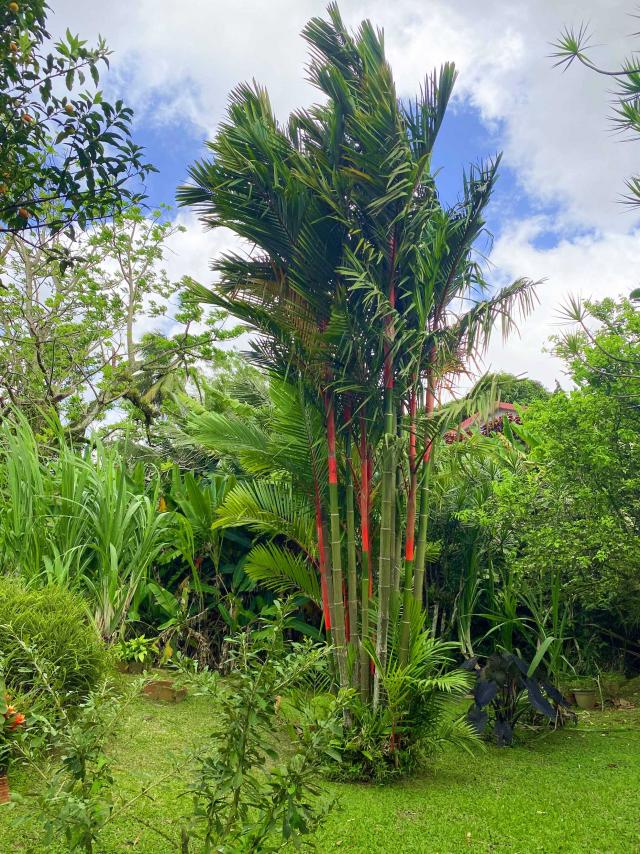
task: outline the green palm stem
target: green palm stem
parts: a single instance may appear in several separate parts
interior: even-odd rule
[[[378,616],[376,647],[376,656],[382,668],[386,665],[390,607],[392,558],[393,550],[392,534],[393,518],[395,511],[395,490],[394,449],[393,444],[395,439],[393,401],[393,386],[385,391],[385,443],[381,502],[381,518],[379,540]],[[374,707],[378,706],[380,687],[380,675],[376,669],[374,681]]]
[[[330,620],[332,627],[336,623],[334,611],[333,585],[331,556],[330,551],[325,551],[326,568],[327,572],[326,577],[329,608]],[[329,532],[327,522],[324,513],[322,515],[322,535],[325,544],[330,542]],[[335,646],[334,651],[335,654]]]
[[[403,475],[401,462],[396,458],[395,475],[395,499],[394,512],[392,518],[392,530],[391,534],[392,546],[392,565],[391,569],[392,587],[392,594],[397,600],[400,590],[400,582],[401,578],[400,567],[402,552],[402,532],[401,528],[402,522]],[[396,421],[396,437],[398,441],[398,447],[400,447],[402,426],[402,422],[404,415],[404,405],[402,401],[399,405],[399,412]]]
[[[395,501],[394,512],[392,516],[392,529],[391,533],[392,549],[392,588],[394,595],[398,596],[400,589],[400,565],[402,553],[402,532],[401,528],[402,510],[401,504],[402,494],[402,471],[400,465],[396,466]]]
[[[332,626],[335,624],[333,592],[332,571],[330,551],[326,553],[327,569],[327,580],[329,599],[329,609]],[[332,656],[335,674],[339,674],[339,664],[336,644],[332,644]],[[325,543],[329,543],[330,539],[326,520],[323,513],[323,524],[322,522],[323,534]]]
[[[395,486],[396,482],[395,461],[396,423],[394,404],[394,369],[392,347],[394,332],[393,319],[390,317],[385,319],[384,390],[384,430],[383,473],[381,503],[381,519],[379,541],[378,617],[376,644],[376,655],[383,673],[386,666],[389,624],[392,564],[394,550],[393,533],[395,508]],[[389,291],[389,300],[391,307],[395,309],[395,257],[396,239],[394,234],[391,238],[391,273]],[[381,675],[376,667],[374,678],[373,702],[374,710],[378,706],[380,699]]]
[[[423,468],[420,501],[420,514],[418,530],[418,538],[414,569],[413,594],[415,600],[422,608],[423,597],[428,520],[428,479],[429,467],[433,446],[433,440],[429,439],[422,460]],[[434,412],[435,399],[429,382],[425,402],[425,413],[430,414]]]
[[[346,456],[347,460],[346,473],[346,512],[347,534],[347,575],[349,634],[348,641],[355,651],[358,641],[358,600],[357,577],[357,566],[355,524],[354,487],[351,454],[351,435],[349,426],[346,441]],[[355,688],[359,682],[357,660],[354,655],[354,666],[352,676],[352,681]]]
[[[401,666],[407,662],[410,642],[410,613],[411,599],[413,595],[413,577],[415,553],[415,540],[417,489],[417,461],[416,442],[417,392],[415,386],[411,391],[409,405],[409,444],[408,461],[410,482],[407,500],[407,512],[403,591],[403,613],[401,631],[399,656]]]
[[[320,482],[318,467],[319,462],[312,444],[312,432],[308,430],[311,449],[311,460],[314,494],[315,520],[318,551],[318,564],[321,586],[322,611],[328,640],[330,640],[331,626],[330,601],[328,572],[327,568],[326,539],[323,523],[322,504]],[[305,400],[302,380],[300,376],[298,387],[301,400]]]
[[[338,489],[338,474],[336,452],[336,434],[333,396],[331,392],[325,392],[325,409],[327,426],[329,503],[333,596],[332,635],[335,645],[341,687],[348,687],[348,674],[346,646],[345,611],[343,593],[344,580],[342,567],[340,511]]]
[[[360,690],[362,698],[366,701],[369,697],[370,677],[369,657],[363,644],[369,637],[369,601],[373,591],[373,579],[371,570],[369,536],[369,458],[365,417],[360,416],[360,489],[359,498],[361,537],[361,616],[360,639]]]

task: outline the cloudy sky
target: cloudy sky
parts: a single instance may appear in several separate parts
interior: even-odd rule
[[[551,43],[565,25],[587,22],[594,35],[594,60],[611,67],[640,43],[629,36],[639,28],[630,0],[369,0],[341,0],[342,15],[354,25],[367,16],[385,30],[387,48],[401,97],[415,93],[428,70],[446,60],[454,60],[460,72],[456,92],[435,155],[443,198],[454,201],[464,164],[500,149],[504,154],[501,178],[487,219],[494,238],[491,276],[498,285],[523,275],[542,280],[539,307],[506,346],[497,337],[487,356],[486,366],[532,376],[552,387],[556,379],[566,385],[561,366],[543,348],[558,326],[558,310],[569,293],[599,298],[626,293],[639,284],[640,238],[638,216],[620,203],[625,177],[639,171],[637,145],[614,136],[609,122],[610,82],[575,66],[565,73],[553,67]],[[102,79],[108,94],[124,98],[136,111],[136,137],[160,171],[147,185],[151,201],[174,204],[175,189],[224,114],[229,91],[238,81],[254,78],[267,86],[279,117],[314,100],[314,91],[305,80],[305,45],[298,34],[309,16],[324,13],[323,0],[85,0],[49,0],[54,10],[52,30],[70,29],[91,40],[100,32],[114,51],[110,73]],[[189,274],[209,284],[211,256],[230,244],[229,234],[204,234],[196,220],[183,211],[175,214],[188,228],[176,241],[167,265],[173,277]]]

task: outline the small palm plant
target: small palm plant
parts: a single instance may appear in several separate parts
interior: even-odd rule
[[[394,775],[408,772],[423,762],[425,758],[447,745],[470,752],[479,746],[478,736],[469,721],[455,713],[452,701],[465,695],[473,684],[473,679],[468,672],[453,667],[459,646],[433,637],[423,626],[423,615],[414,606],[411,613],[412,625],[412,641],[406,661],[400,658],[401,628],[394,630],[389,656],[383,668],[370,641],[366,649],[378,671],[386,702],[375,708],[356,697],[351,707],[351,727],[346,731],[341,766],[333,770],[336,776],[353,778],[382,780]]]

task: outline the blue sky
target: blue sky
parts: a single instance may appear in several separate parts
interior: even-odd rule
[[[551,387],[557,379],[563,383],[562,366],[545,351],[545,344],[557,328],[559,308],[571,293],[598,298],[626,293],[639,284],[634,275],[640,267],[640,242],[636,217],[618,203],[625,177],[640,169],[635,147],[614,141],[607,123],[609,82],[577,68],[564,75],[552,65],[550,44],[564,25],[588,20],[598,46],[593,58],[607,65],[616,64],[637,44],[626,37],[633,29],[626,0],[485,0],[481,5],[475,0],[343,0],[340,7],[347,22],[355,26],[366,14],[385,30],[387,51],[401,97],[413,96],[428,71],[452,59],[460,72],[455,93],[440,135],[434,158],[442,198],[453,202],[459,190],[462,169],[471,162],[503,150],[500,178],[488,214],[488,226],[494,237],[490,276],[498,285],[523,276],[542,281],[539,306],[521,327],[521,335],[504,344],[497,338],[487,354],[485,366],[535,376]],[[255,78],[268,87],[277,116],[283,120],[293,108],[307,105],[316,97],[304,75],[306,48],[298,33],[311,15],[324,13],[325,0],[193,0],[187,5],[170,0],[83,0],[55,0],[54,30],[68,27],[88,38],[102,33],[114,50],[110,73],[103,79],[108,94],[124,98],[136,110],[136,137],[160,172],[148,181],[150,202],[174,204],[175,187],[185,179],[188,165],[202,155],[204,139],[211,138],[225,110],[228,92],[238,81]],[[185,210],[173,213],[188,230],[175,238],[166,265],[172,278],[188,274],[210,283],[209,263],[213,255],[235,245],[229,233],[204,233],[194,216]]]

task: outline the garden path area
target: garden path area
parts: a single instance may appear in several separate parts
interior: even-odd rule
[[[525,744],[501,750],[491,747],[475,757],[448,751],[435,760],[431,771],[418,779],[384,787],[369,785],[332,785],[342,805],[332,813],[319,838],[318,851],[409,854],[461,854],[465,852],[512,852],[516,854],[583,854],[640,854],[640,709],[581,713],[579,726],[527,739]],[[179,705],[164,705],[140,698],[129,707],[114,746],[120,790],[133,796],[144,786],[166,774],[189,746],[206,737],[215,708],[215,698],[190,697]],[[174,838],[176,822],[189,806],[181,794],[187,770],[181,779],[169,777],[149,797],[138,800],[131,816],[123,817],[104,836],[104,854],[121,854],[130,850],[148,854],[168,854],[173,848],[146,825],[152,825]],[[30,815],[28,796],[9,809],[0,810],[0,851],[36,854],[57,854],[58,848],[38,845],[39,826]],[[13,777],[13,790],[23,796],[36,781],[17,771]]]

